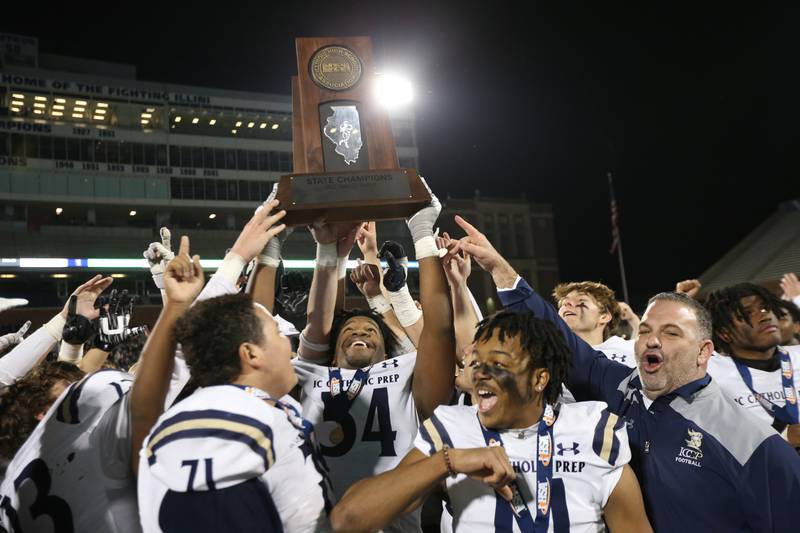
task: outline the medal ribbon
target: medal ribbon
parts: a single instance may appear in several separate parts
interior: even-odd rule
[[[537,481],[534,493],[537,504],[535,520],[532,515],[516,481],[509,485],[513,492],[513,498],[511,502],[507,502],[496,492],[496,502],[495,525],[502,525],[504,529],[512,529],[509,514],[513,513],[514,518],[519,528],[522,533],[547,533],[549,525],[550,513],[551,482],[553,469],[552,453],[553,447],[553,426],[556,416],[552,406],[546,403],[543,415],[538,424],[536,455],[536,477]],[[498,431],[486,428],[480,423],[487,446],[503,446],[502,439]],[[510,507],[505,504],[509,503]]]
[[[759,404],[772,416],[777,420],[785,424],[798,424],[800,421],[800,415],[798,411],[797,397],[793,377],[793,366],[790,357],[788,353],[779,349],[778,352],[780,359],[782,385],[786,401],[785,406],[779,406],[771,402],[753,389],[752,377],[749,369],[746,365],[734,360],[735,365],[747,387],[754,395]]]

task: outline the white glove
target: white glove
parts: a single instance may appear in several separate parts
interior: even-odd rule
[[[174,258],[174,254],[171,250],[171,235],[168,228],[162,227],[160,231],[161,242],[152,242],[143,253],[148,262],[153,280],[155,284],[160,290],[164,290],[163,280],[163,276],[167,263]]]
[[[31,325],[31,321],[29,320],[15,333],[11,333],[0,336],[0,354],[17,345],[22,342],[26,333]]]
[[[17,307],[25,306],[29,303],[28,300],[21,298],[0,298],[0,312],[1,312]]]

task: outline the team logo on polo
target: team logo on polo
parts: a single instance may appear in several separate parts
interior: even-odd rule
[[[690,428],[687,431],[686,447],[681,446],[679,453],[675,460],[680,463],[687,464],[697,467],[702,467],[700,460],[703,456],[703,453],[701,449],[703,436],[702,432],[695,431]]]
[[[573,447],[566,447],[560,442],[556,444],[557,451],[557,455],[562,456],[570,452],[573,455],[577,455],[580,453],[579,448],[579,443],[572,441]]]
[[[363,144],[360,128],[359,114],[355,105],[347,105],[345,106],[330,106],[334,113],[326,119],[326,123],[323,130],[324,134],[335,146],[335,152],[344,158],[345,164],[349,165],[356,162]]]

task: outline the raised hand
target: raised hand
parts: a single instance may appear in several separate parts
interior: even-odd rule
[[[75,296],[75,313],[84,317],[90,320],[96,319],[99,315],[99,311],[94,305],[96,300],[101,293],[112,284],[114,278],[97,275],[76,289],[71,296]],[[67,318],[70,304],[70,297],[62,310],[62,315]]]
[[[794,273],[786,273],[781,277],[780,285],[783,291],[782,299],[792,300],[800,296],[800,281]]]
[[[324,221],[318,221],[308,227],[313,237],[316,242],[321,245],[332,244],[336,244],[338,257],[346,257],[349,253],[355,241],[357,235],[363,224],[362,222],[352,223],[353,222],[339,223],[328,223]]]
[[[8,349],[12,348],[21,342],[31,325],[31,321],[29,319],[16,333],[10,333],[0,336],[0,354],[5,353]]]
[[[262,208],[257,210],[245,226],[230,251],[237,254],[247,263],[263,250],[269,240],[285,228],[285,224],[275,224],[285,216],[286,211],[282,210],[272,213],[279,204],[278,200],[273,199],[264,203]]]
[[[200,255],[189,256],[190,242],[188,236],[182,236],[178,253],[172,261],[170,261],[164,274],[164,283],[169,303],[174,304],[187,305],[191,304],[204,287],[204,274],[200,264]]]
[[[363,223],[359,229],[356,236],[356,243],[360,250],[365,261],[375,263],[378,259],[378,254],[376,224],[374,221]]]
[[[677,283],[675,288],[675,292],[679,293],[684,294],[692,298],[696,298],[702,286],[701,282],[696,279],[687,279],[689,280],[684,280]]]
[[[463,249],[457,250],[453,253],[448,253],[458,245],[458,241],[452,240],[446,231],[441,237],[437,237],[437,246],[441,249],[445,249],[449,252],[441,258],[442,265],[449,283],[452,288],[466,283],[471,273],[471,256]]]
[[[24,306],[28,304],[28,300],[21,298],[0,298],[0,312],[1,312],[17,307]]]
[[[362,262],[359,258],[357,267],[351,270],[350,275],[351,280],[362,294],[367,298],[374,298],[381,294],[380,284],[381,280],[381,273],[378,265],[371,263]]]

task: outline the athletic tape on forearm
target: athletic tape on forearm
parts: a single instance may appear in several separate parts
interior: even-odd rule
[[[446,251],[439,249],[433,236],[426,236],[419,240],[414,242],[415,252],[416,258],[418,261],[424,258],[431,257],[442,257]]]
[[[317,243],[316,262],[317,266],[328,267],[335,267],[339,266],[339,260],[337,252],[337,247],[336,243],[321,244]]]
[[[405,285],[398,291],[394,292],[388,291],[389,299],[399,321],[403,327],[407,327],[416,323],[422,317],[422,312],[417,308],[415,303],[409,292],[407,285]]]
[[[277,237],[274,237],[269,240],[267,244],[259,255],[257,260],[259,265],[264,265],[275,268],[279,267],[281,259],[281,244]]]
[[[58,360],[73,363],[77,363],[81,358],[83,350],[83,344],[74,345],[66,342],[61,342],[58,358]]]
[[[377,313],[382,315],[392,309],[392,306],[388,299],[382,294],[376,296],[371,298],[367,296],[367,301],[370,308]]]
[[[159,290],[164,290],[164,284],[163,279],[164,273],[163,269],[160,264],[156,264],[150,268],[153,281],[156,286]]]
[[[42,326],[47,332],[55,341],[59,341],[62,339],[63,331],[66,320],[60,313],[55,316],[49,321]]]
[[[235,253],[229,252],[225,257],[222,264],[218,269],[214,276],[220,276],[230,283],[235,286],[238,281],[246,262],[242,257]]]
[[[306,349],[311,350],[318,352],[327,353],[330,347],[329,344],[315,343],[310,341],[305,337],[304,332],[301,332],[299,336],[299,342],[300,346]]]
[[[345,277],[347,273],[347,269],[348,257],[338,258],[337,265],[337,279],[340,280]]]

